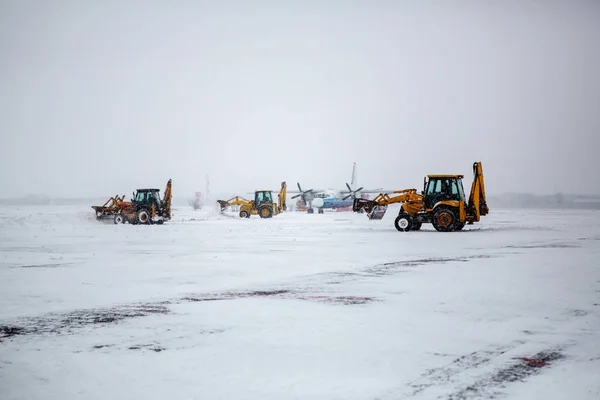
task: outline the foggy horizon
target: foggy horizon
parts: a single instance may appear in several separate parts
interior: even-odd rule
[[[600,137],[600,78],[600,2],[454,2],[348,1],[335,5],[309,1],[301,5],[269,2],[136,2],[110,3],[5,1],[0,5],[1,95],[0,198],[14,198],[34,194],[70,198],[108,197],[148,186],[163,189],[172,178],[174,197],[189,197],[204,189],[209,174],[211,193],[244,193],[260,189],[277,190],[283,180],[291,191],[298,188],[341,189],[350,181],[353,161],[357,163],[357,188],[421,189],[424,175],[436,173],[464,174],[465,189],[471,185],[473,161],[482,161],[487,193],[585,194],[599,196],[598,182]]]

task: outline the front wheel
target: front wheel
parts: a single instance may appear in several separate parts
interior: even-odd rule
[[[250,216],[248,212],[244,210],[242,210],[241,212],[240,210],[239,217],[242,218],[249,218],[249,216]]]
[[[125,223],[125,220],[123,216],[124,215],[118,214],[114,216],[114,224],[121,224]]]
[[[395,226],[398,231],[405,232],[410,231],[413,225],[413,219],[411,215],[407,213],[400,213],[396,219],[395,220]]]

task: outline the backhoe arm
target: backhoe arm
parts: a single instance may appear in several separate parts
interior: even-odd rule
[[[287,186],[285,181],[281,183],[281,187],[280,191],[278,195],[278,207],[280,211],[286,211],[287,209],[286,201],[287,193]]]
[[[469,222],[477,222],[480,220],[480,216],[488,214],[489,210],[488,206],[487,206],[483,175],[481,162],[475,162],[473,165],[473,170],[474,176],[466,211]]]
[[[163,199],[163,203],[162,207],[164,211],[166,217],[171,218],[172,214],[171,215],[172,193],[172,181],[170,178],[165,189]]]

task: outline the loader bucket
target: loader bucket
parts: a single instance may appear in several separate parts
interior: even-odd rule
[[[367,213],[369,220],[381,220],[385,214],[387,210],[387,205],[385,206],[375,206],[371,211]]]
[[[364,199],[360,198],[355,198],[353,201],[352,211],[356,212],[360,212],[365,211],[369,214],[373,208],[377,206],[377,203],[371,200]]]

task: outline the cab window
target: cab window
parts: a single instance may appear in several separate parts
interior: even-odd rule
[[[459,193],[458,186],[456,180],[452,180],[451,183],[451,193],[454,195],[458,195]]]
[[[464,193],[464,191],[463,186],[461,181],[459,181],[458,184],[458,190],[460,198],[463,199],[465,198]]]
[[[429,195],[436,193],[440,193],[441,191],[441,180],[437,179],[435,179],[429,181],[427,193]]]

